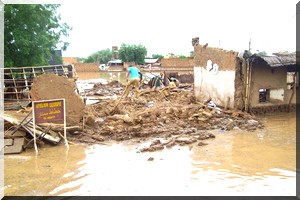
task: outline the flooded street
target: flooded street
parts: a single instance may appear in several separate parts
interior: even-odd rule
[[[240,196],[246,195],[251,196],[296,195],[296,113],[271,113],[260,117],[264,122],[266,129],[253,132],[237,130],[223,132],[219,130],[213,131],[217,138],[204,141],[209,144],[205,146],[175,146],[170,149],[154,152],[137,153],[138,148],[144,145],[127,141],[118,143],[114,142],[104,145],[85,146],[81,145],[71,145],[67,152],[65,146],[45,147],[40,149],[37,157],[33,149],[18,155],[4,155],[5,196],[20,195],[50,195],[54,196],[65,195],[69,196],[84,195],[104,196],[117,195],[182,195],[187,196],[194,195],[223,196],[227,195]]]

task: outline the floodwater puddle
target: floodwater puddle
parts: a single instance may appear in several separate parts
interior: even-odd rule
[[[34,149],[25,152],[19,155],[5,155],[4,159],[5,189],[4,187],[5,196],[34,195],[49,196],[69,196],[86,195],[101,196],[130,195],[163,196],[167,195],[200,196],[224,196],[228,195],[237,196],[247,195],[252,196],[296,196],[296,118],[295,113],[275,113],[268,115],[260,116],[265,122],[266,129],[252,132],[237,130],[222,132],[218,130],[214,132],[216,138],[207,140],[208,145],[202,146],[174,146],[170,149],[165,149],[161,151],[139,153],[138,148],[143,144],[137,144],[130,141],[108,143],[108,145],[93,145],[89,146],[79,145],[71,145],[68,151],[64,145],[39,149],[38,155],[35,154]]]

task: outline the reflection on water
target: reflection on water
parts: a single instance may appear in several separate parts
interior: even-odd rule
[[[18,155],[5,156],[5,195],[93,195],[97,196],[106,195],[181,195],[189,196],[194,195],[198,196],[207,195],[212,196],[236,195],[240,196],[245,195],[288,195],[295,196],[296,192],[296,128],[295,113],[279,113],[281,114],[261,116],[266,125],[266,129],[253,132],[248,132],[237,130],[226,132],[214,131],[216,138],[207,141],[208,145],[204,146],[183,147],[178,146],[158,152],[137,153],[138,145],[129,141],[121,143],[112,143],[108,145],[95,145],[86,147],[72,144],[67,154],[65,146],[46,148],[40,149],[40,154],[36,158],[34,151],[28,152]],[[151,157],[155,160],[147,161]]]

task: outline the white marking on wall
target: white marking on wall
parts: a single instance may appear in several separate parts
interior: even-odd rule
[[[209,71],[213,68],[212,61],[210,60],[207,61],[207,66],[206,67],[207,71]]]
[[[194,75],[195,81],[194,79],[195,96],[198,98],[206,98],[202,100],[207,100],[210,96],[214,102],[218,105],[221,106],[225,106],[227,99],[230,98],[229,105],[227,105],[228,107],[233,108],[234,102],[234,89],[235,71],[219,71],[217,65],[217,70],[214,72],[206,70],[204,67],[194,67]]]

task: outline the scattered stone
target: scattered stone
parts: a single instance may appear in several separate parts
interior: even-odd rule
[[[147,161],[153,161],[155,159],[153,157],[149,157]]]
[[[200,142],[196,145],[201,146],[208,145],[208,143]]]

